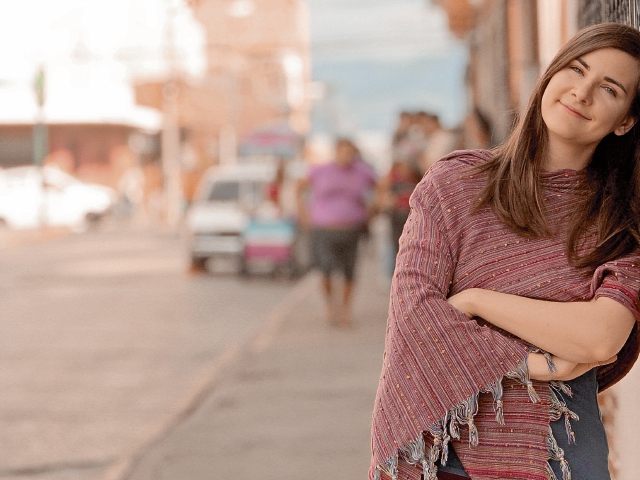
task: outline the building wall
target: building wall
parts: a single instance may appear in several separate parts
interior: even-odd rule
[[[468,19],[470,7],[475,11],[473,26],[464,31],[457,30],[458,36],[467,39],[471,53],[469,72],[470,105],[488,119],[492,129],[492,145],[505,140],[511,130],[516,116],[525,110],[531,93],[541,70],[547,65],[559,49],[577,30],[580,0],[442,0],[438,3],[447,9],[451,25],[461,25],[460,17],[464,15]]]
[[[512,97],[509,93],[509,51],[507,25],[506,0],[492,0],[484,5],[478,15],[478,27],[474,33],[472,72],[470,76],[473,94],[473,103],[480,112],[489,119],[492,130],[492,143],[496,144],[505,140],[512,127],[515,111],[511,103]]]
[[[30,125],[2,125],[0,128],[0,167],[4,168],[33,163],[33,141],[32,137],[33,127]]]
[[[48,154],[44,162],[54,164],[84,180],[116,187],[121,176],[126,170],[140,163],[142,152],[134,152],[129,145],[130,135],[138,130],[133,127],[122,125],[84,124],[57,124],[48,126]],[[0,167],[6,167],[33,164],[32,134],[33,125],[1,125],[0,130]]]
[[[510,104],[520,115],[526,110],[529,96],[539,75],[537,22],[536,1],[509,0],[506,5],[507,10],[508,64],[509,80]]]
[[[220,162],[219,155],[229,150],[228,144],[238,141],[256,129],[269,124],[287,122],[298,133],[305,134],[310,126],[310,99],[307,90],[311,80],[308,8],[304,0],[190,0],[189,3],[197,20],[203,25],[206,37],[207,71],[202,79],[173,78],[171,89],[175,95],[177,122],[181,128],[188,131],[188,140],[203,165]],[[139,104],[152,107],[166,112],[172,108],[167,102],[167,78],[159,81],[140,81],[136,86],[136,99]]]
[[[307,5],[300,0],[200,0],[192,3],[196,18],[201,21],[205,29],[207,40],[206,50],[208,66],[208,79],[216,81],[225,92],[231,116],[224,119],[235,125],[239,134],[244,135],[260,125],[283,118],[291,121],[293,128],[304,134],[309,127],[308,122],[309,103],[306,91],[310,78],[309,23]]]

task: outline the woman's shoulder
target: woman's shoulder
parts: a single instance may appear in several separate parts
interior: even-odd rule
[[[482,150],[467,150],[454,152],[439,160],[429,169],[413,192],[411,203],[413,208],[425,208],[429,211],[433,210],[447,228],[458,232],[472,211],[472,207],[487,182],[488,172],[481,167],[487,164],[494,156],[493,152]]]
[[[445,156],[438,161],[431,167],[430,171],[445,173],[458,173],[475,169],[472,167],[480,167],[494,158],[496,154],[494,151],[488,150],[474,149],[476,150],[457,150]]]
[[[487,173],[481,168],[495,156],[495,152],[488,150],[457,150],[439,160],[430,168],[423,178],[422,184],[426,188],[433,188],[442,189],[457,188],[461,186],[470,187],[482,188],[486,181]]]

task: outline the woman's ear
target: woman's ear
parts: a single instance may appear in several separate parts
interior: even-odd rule
[[[622,122],[613,132],[616,135],[621,136],[627,133],[635,124],[637,120],[637,119],[629,115]]]

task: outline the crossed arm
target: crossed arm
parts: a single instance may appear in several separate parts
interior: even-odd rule
[[[569,380],[577,377],[596,366],[615,361],[615,357],[626,341],[633,327],[635,320],[631,311],[621,304],[607,297],[600,297],[591,301],[575,302],[559,302],[539,300],[477,288],[472,288],[451,296],[448,301],[451,305],[464,313],[470,318],[477,316],[553,354],[557,370],[554,375],[549,372],[544,357],[540,354],[529,354],[528,365],[532,378],[539,380]]]

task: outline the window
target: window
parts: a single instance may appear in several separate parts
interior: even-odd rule
[[[240,197],[240,184],[236,181],[222,181],[213,183],[207,197],[207,201],[238,201]]]

